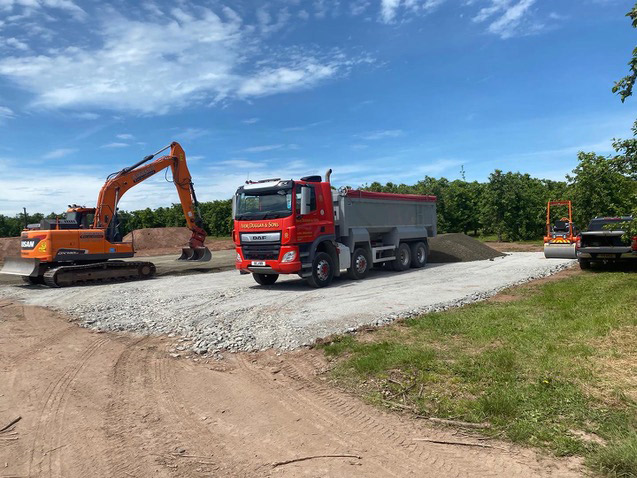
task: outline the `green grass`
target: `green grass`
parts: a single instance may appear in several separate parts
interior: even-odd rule
[[[628,272],[580,273],[567,279],[510,290],[516,300],[505,302],[485,302],[454,310],[430,314],[359,336],[341,336],[322,346],[326,355],[336,360],[331,374],[342,385],[380,405],[410,410],[419,415],[491,423],[491,428],[483,433],[505,437],[514,442],[544,448],[559,456],[582,455],[593,470],[612,477],[637,477],[637,325],[637,274]]]

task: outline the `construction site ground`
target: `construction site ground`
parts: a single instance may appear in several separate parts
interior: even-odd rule
[[[131,477],[289,476],[328,477],[357,476],[478,477],[581,476],[577,462],[550,458],[500,441],[482,441],[468,432],[434,427],[427,422],[381,411],[331,387],[323,373],[326,365],[319,351],[304,349],[288,353],[229,354],[222,360],[170,356],[171,338],[102,333],[78,327],[66,317],[45,308],[0,300],[0,429],[20,416],[20,420],[0,434],[0,477],[84,477],[88,476]]]

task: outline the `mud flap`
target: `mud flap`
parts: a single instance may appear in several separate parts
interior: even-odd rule
[[[182,249],[182,255],[176,260],[182,261],[186,261],[207,262],[211,260],[212,256],[211,251],[206,247],[199,247],[193,248],[187,247]]]
[[[22,276],[27,277],[38,277],[40,274],[40,259],[11,258],[6,258],[2,269],[0,273],[5,274]]]
[[[544,252],[545,258],[572,259],[576,259],[577,255],[575,245],[574,243],[570,244],[556,244],[544,243]]]

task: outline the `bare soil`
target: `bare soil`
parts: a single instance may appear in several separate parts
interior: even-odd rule
[[[227,355],[220,361],[171,356],[167,351],[171,340],[88,331],[48,309],[0,301],[0,429],[20,415],[22,419],[0,435],[0,475],[5,476],[109,477],[290,476],[402,476],[435,477],[468,476],[581,476],[577,462],[550,459],[505,443],[484,441],[448,428],[434,428],[424,422],[377,410],[329,386],[322,373],[327,365],[319,352],[305,350],[283,354],[268,353]],[[487,445],[493,448],[430,443],[416,440],[420,438]],[[301,458],[309,459],[278,465],[274,463]],[[317,457],[321,455],[355,455],[350,457]]]
[[[0,238],[0,262],[6,257],[15,256],[20,256],[20,237],[12,237],[10,238]]]
[[[124,242],[134,242],[136,256],[142,257],[180,253],[182,247],[186,247],[191,236],[190,230],[185,227],[167,227],[165,228],[150,228],[135,230],[128,234],[123,238]],[[206,246],[212,251],[234,249],[234,244],[231,238],[206,238]]]

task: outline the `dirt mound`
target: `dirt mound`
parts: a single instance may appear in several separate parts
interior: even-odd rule
[[[429,262],[434,263],[465,262],[490,259],[506,255],[486,245],[478,240],[461,233],[451,233],[449,234],[442,234],[429,239],[429,245],[430,249]]]
[[[149,256],[169,254],[180,252],[182,247],[186,247],[191,236],[190,230],[185,227],[166,227],[164,228],[148,228],[135,230],[128,234],[123,238],[124,242],[134,242],[134,247],[137,256]],[[206,245],[211,251],[225,250],[234,248],[234,242],[229,238],[206,238]]]
[[[5,257],[20,256],[20,237],[11,237],[9,238],[0,238],[0,261],[4,260]]]

